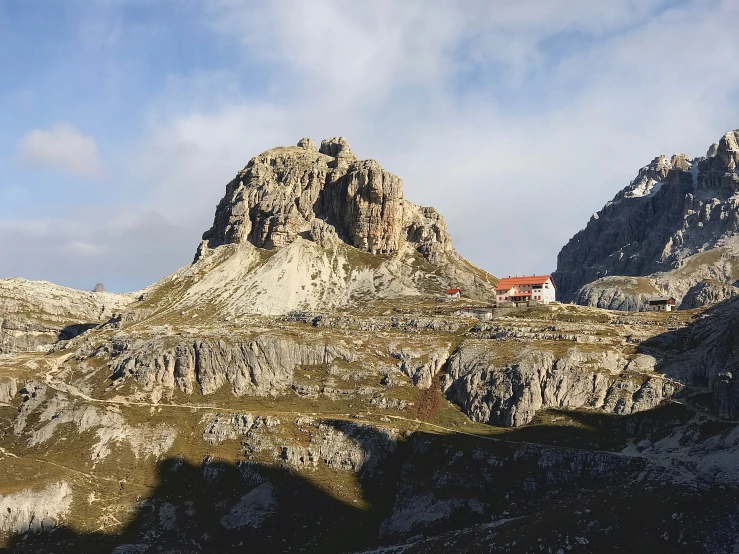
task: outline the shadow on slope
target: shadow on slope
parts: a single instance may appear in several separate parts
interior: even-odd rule
[[[341,501],[333,494],[341,473],[322,464],[312,473],[298,473],[286,464],[245,461],[236,464],[207,460],[196,466],[175,457],[158,463],[158,484],[152,496],[139,501],[129,523],[117,536],[100,533],[81,534],[64,527],[49,533],[15,537],[9,547],[11,552],[151,554],[161,552],[290,552],[335,553],[381,548],[408,543],[409,552],[488,552],[500,549],[517,552],[591,545],[581,551],[616,552],[622,551],[701,552],[707,539],[714,540],[719,547],[739,537],[730,514],[739,515],[735,495],[707,486],[699,489],[670,482],[666,468],[650,468],[649,461],[638,456],[574,447],[577,441],[567,428],[544,424],[536,426],[539,436],[548,436],[553,446],[534,444],[531,428],[512,430],[501,440],[464,435],[441,435],[419,432],[400,442],[390,456],[377,455],[376,446],[383,433],[366,425],[336,420],[323,422],[353,437],[364,453],[364,465],[358,476],[356,501]],[[604,431],[628,428],[632,415],[588,422]],[[661,420],[665,416],[656,410],[651,419]],[[642,431],[636,424],[635,437]]]
[[[714,411],[716,415],[725,419],[739,419],[739,333],[739,296],[720,303],[697,315],[694,321],[684,328],[668,331],[645,341],[636,348],[638,353],[654,356],[658,361],[656,370],[668,378],[684,385],[686,389],[677,395],[677,399],[685,402],[699,411]],[[711,399],[707,402],[704,393],[710,391]]]
[[[72,339],[86,332],[99,326],[101,323],[84,323],[82,324],[73,324],[66,326],[59,331],[57,339],[58,341],[68,340]]]
[[[14,538],[8,546],[10,552],[53,552],[137,554],[167,551],[186,552],[343,552],[361,548],[376,541],[379,525],[392,504],[399,465],[393,458],[403,457],[409,445],[401,442],[388,459],[372,460],[372,448],[375,442],[385,436],[365,426],[356,426],[350,422],[327,420],[323,422],[351,436],[365,453],[365,466],[372,466],[372,471],[360,471],[357,477],[361,486],[354,504],[339,499],[331,490],[344,479],[331,480],[333,474],[351,473],[320,467],[307,478],[285,464],[242,461],[236,464],[207,458],[198,466],[177,457],[165,459],[157,464],[156,488],[149,498],[139,500],[129,522],[119,534],[95,533],[79,533],[68,527],[61,527],[47,533],[22,535]],[[127,491],[123,481],[120,485],[122,497]]]

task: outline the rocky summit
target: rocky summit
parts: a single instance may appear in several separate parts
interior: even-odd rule
[[[360,250],[374,254],[389,254],[399,251],[403,236],[408,237],[410,223],[406,224],[404,210],[413,208],[404,204],[401,178],[386,171],[374,160],[359,161],[344,137],[322,141],[320,150],[312,139],[301,139],[297,147],[272,149],[252,159],[227,187],[226,194],[218,206],[213,227],[203,235],[203,249],[229,244],[249,242],[257,247],[277,249],[295,241],[302,232],[327,245],[330,236],[337,235],[343,241]],[[432,235],[427,235],[428,256],[442,254],[451,246],[446,228],[442,226]]]
[[[409,246],[417,250],[431,263],[439,263],[454,250],[443,218],[432,208],[422,208],[403,200],[402,179],[383,169],[375,160],[359,160],[344,137],[322,140],[320,150],[311,138],[301,139],[296,147],[281,147],[269,150],[254,158],[227,186],[225,195],[217,207],[213,227],[204,234],[196,261],[211,249],[226,244],[251,244],[257,247],[273,250],[284,248],[302,237],[312,240],[322,247],[329,248],[339,241],[370,254],[395,254]]]
[[[575,235],[559,253],[555,279],[561,301],[613,309],[638,310],[644,307],[649,296],[672,295],[680,302],[699,281],[712,280],[734,288],[739,277],[739,129],[727,133],[708,149],[706,156],[693,158],[681,153],[670,157],[660,156],[641,169],[635,179],[591,218],[586,227]],[[731,291],[714,294],[690,294],[686,307],[733,295]]]
[[[320,149],[312,139],[300,139],[298,146],[273,148],[252,159],[227,186],[225,195],[217,206],[213,226],[204,235],[192,266],[170,278],[197,281],[182,298],[182,306],[210,304],[219,314],[234,316],[244,313],[284,314],[291,311],[344,306],[408,296],[437,297],[451,287],[461,287],[471,299],[493,301],[496,279],[455,253],[444,219],[434,208],[418,206],[404,199],[401,179],[384,169],[374,160],[358,160],[343,137],[322,141]]]
[[[269,150],[257,156],[230,182],[192,263],[135,294],[88,292],[18,279],[0,280],[0,548],[23,553],[110,552],[117,554],[271,552],[343,553],[734,552],[739,541],[739,349],[739,299],[724,277],[696,281],[682,300],[684,310],[669,313],[620,311],[558,302],[490,308],[496,279],[456,254],[442,217],[432,208],[416,206],[403,198],[402,181],[371,160],[359,161],[343,138]],[[731,186],[725,143],[706,161],[676,162],[621,197],[624,205],[656,202],[674,186],[708,202],[694,187],[716,177],[711,194]],[[653,275],[620,277],[652,287]],[[461,288],[461,298],[446,297],[448,287]]]

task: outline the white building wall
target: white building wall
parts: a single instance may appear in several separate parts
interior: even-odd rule
[[[533,301],[540,302],[554,302],[556,299],[556,290],[550,278],[541,288],[534,288],[534,285],[518,285],[513,287],[509,290],[504,292],[496,292],[496,297],[499,302],[503,302],[510,301],[512,297],[519,296],[523,293],[528,293],[532,294],[529,298]]]

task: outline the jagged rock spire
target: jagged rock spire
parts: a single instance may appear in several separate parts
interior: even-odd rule
[[[315,231],[323,245],[334,236],[352,246],[373,254],[393,254],[409,239],[417,241],[419,249],[427,257],[451,250],[451,243],[442,219],[432,208],[416,209],[417,217],[406,217],[410,205],[403,201],[402,179],[382,168],[375,160],[359,160],[343,136],[321,141],[320,149],[311,138],[302,138],[295,147],[280,147],[269,150],[253,158],[227,186],[225,195],[217,207],[213,227],[205,233],[196,260],[206,250],[225,244],[249,242],[260,248],[279,249],[293,242],[300,236],[311,236]],[[411,227],[406,226],[406,220],[412,221]],[[314,220],[321,220],[320,225],[315,225]],[[419,218],[427,220],[427,226]]]

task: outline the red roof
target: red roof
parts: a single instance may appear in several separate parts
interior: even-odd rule
[[[453,289],[448,289],[446,293],[448,295],[453,295],[459,293],[461,293],[461,290],[458,288],[451,288]]]
[[[542,285],[550,279],[551,275],[541,275],[539,276],[507,277],[500,280],[496,287],[496,291],[503,291],[511,289],[515,286],[526,285]]]

